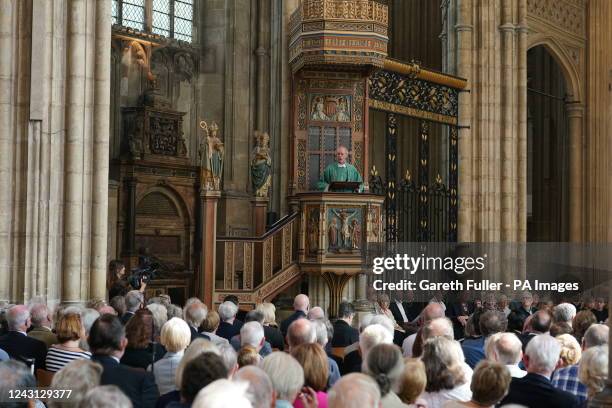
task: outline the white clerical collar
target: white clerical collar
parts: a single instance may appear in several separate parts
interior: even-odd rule
[[[339,164],[338,162],[338,167],[346,168],[344,167],[346,167],[346,163],[342,164]]]

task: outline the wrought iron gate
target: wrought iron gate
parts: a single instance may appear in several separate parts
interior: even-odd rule
[[[370,190],[375,193],[385,195],[385,236],[387,242],[453,242],[457,240],[458,184],[458,94],[466,85],[462,79],[430,71],[422,70],[415,64],[404,64],[393,61],[386,69],[374,73],[369,80],[369,107],[387,112],[386,119],[386,180],[383,180],[374,168],[370,176]],[[419,119],[418,152],[418,173],[416,183],[408,171],[400,181],[398,174],[397,151],[398,123],[396,115],[404,115]],[[429,143],[430,127],[434,122],[448,126],[448,185],[443,184],[442,179],[438,174],[434,182],[430,184],[430,158]]]

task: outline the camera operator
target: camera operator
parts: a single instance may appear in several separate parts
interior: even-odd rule
[[[109,291],[109,300],[116,296],[124,296],[132,289],[128,281],[124,264],[119,260],[112,260],[110,263],[107,278],[107,287]],[[141,280],[139,290],[143,294],[147,285],[147,284]]]

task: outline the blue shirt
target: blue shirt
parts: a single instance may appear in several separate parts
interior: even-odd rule
[[[2,361],[6,361],[10,360],[10,357],[4,350],[0,349],[0,362]]]
[[[588,395],[587,387],[579,381],[578,376],[579,365],[572,365],[558,369],[553,374],[551,382],[554,387],[571,393],[577,397],[581,403],[587,399]]]
[[[465,358],[466,362],[473,370],[480,360],[485,359],[484,347],[485,339],[483,335],[481,337],[473,339],[468,339],[464,340],[462,344],[462,348]]]

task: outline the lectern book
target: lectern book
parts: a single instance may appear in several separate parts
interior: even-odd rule
[[[361,182],[341,181],[335,181],[330,183],[328,191],[333,192],[358,192],[360,187]]]

